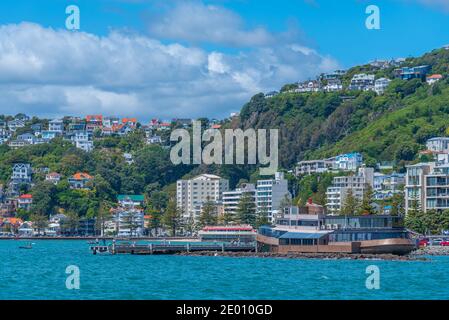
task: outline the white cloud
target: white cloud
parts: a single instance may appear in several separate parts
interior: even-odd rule
[[[265,31],[243,30],[242,22],[235,24],[240,18],[231,12],[219,7],[206,7],[211,16],[205,16],[203,20],[208,23],[213,20],[221,23],[211,25],[210,29],[233,30],[240,39],[233,44],[243,43],[245,39],[251,43],[250,48],[234,53],[224,52],[176,43],[163,43],[155,38],[143,35],[114,31],[103,37],[87,33],[53,29],[30,23],[13,24],[0,26],[0,113],[12,114],[20,112],[45,116],[57,116],[75,114],[101,113],[122,116],[136,116],[146,121],[152,117],[174,117],[227,116],[231,110],[238,110],[255,93],[279,88],[283,84],[314,76],[320,72],[332,70],[338,67],[337,63],[329,57],[324,56],[293,39],[278,37],[273,45],[274,36]],[[230,40],[224,36],[216,36],[215,40],[226,42]],[[191,28],[185,35],[195,36]]]
[[[240,16],[229,10],[223,7],[211,5],[206,5],[200,2],[187,1],[177,2],[175,7],[170,10],[164,15],[155,16],[150,19],[149,26],[150,34],[158,38],[166,38],[177,41],[179,40],[197,43],[210,43],[234,46],[238,47],[243,46],[249,47],[254,46],[269,45],[275,43],[275,37],[263,28],[259,27],[251,29],[245,28],[244,23]]]

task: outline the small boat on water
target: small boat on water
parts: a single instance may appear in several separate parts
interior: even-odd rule
[[[26,245],[20,246],[19,245],[19,249],[32,249],[32,243],[27,243]]]

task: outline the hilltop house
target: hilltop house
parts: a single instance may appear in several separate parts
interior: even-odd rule
[[[23,120],[17,119],[13,119],[15,120],[8,121],[7,124],[9,130],[13,132],[15,132],[18,128],[22,128],[25,127],[25,121]]]
[[[87,189],[86,184],[93,179],[93,177],[86,173],[80,172],[73,175],[73,176],[68,179],[68,184],[69,182],[71,188],[74,189]]]
[[[91,138],[91,134],[89,132],[85,131],[77,131],[71,138],[72,142],[74,143],[76,147],[85,151],[88,152],[92,151],[93,147],[93,142]]]
[[[28,211],[31,209],[32,201],[33,203],[33,198],[31,194],[24,194],[20,196],[19,196],[17,200],[17,205],[19,209],[22,209]]]
[[[49,122],[49,126],[48,130],[51,131],[56,132],[62,134],[64,130],[64,124],[62,119],[54,119],[50,121]]]
[[[437,82],[443,79],[443,76],[440,74],[432,74],[434,75],[427,76],[426,80],[427,84],[432,85]]]
[[[343,89],[342,83],[340,79],[329,79],[326,85],[323,87],[324,91],[329,92],[333,92],[342,91]]]
[[[59,173],[53,172],[47,174],[45,180],[50,182],[56,185],[57,184],[58,184],[61,179],[61,175]]]
[[[375,76],[373,75],[367,74],[361,73],[363,74],[355,74],[352,79],[349,88],[349,90],[357,90],[364,91],[373,90],[374,88],[375,80]]]
[[[120,206],[125,207],[138,207],[143,205],[145,200],[144,195],[118,195],[117,198],[117,200]]]
[[[265,94],[265,98],[272,98],[278,95],[280,93],[276,91],[271,91]]]
[[[395,76],[403,80],[408,80],[417,78],[418,79],[425,80],[425,78],[427,74],[430,70],[430,66],[426,65],[422,65],[424,66],[410,67],[405,67],[394,70]]]
[[[386,78],[380,78],[375,81],[374,90],[378,95],[380,95],[384,93],[386,89],[389,85],[391,81],[390,79]]]
[[[309,80],[311,81],[307,81],[300,83],[298,83],[298,87],[295,90],[295,92],[301,93],[310,92],[317,92],[321,91],[321,85],[320,81],[316,80]]]

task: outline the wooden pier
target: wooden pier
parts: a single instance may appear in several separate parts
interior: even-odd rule
[[[117,244],[113,243],[108,245],[95,245],[90,247],[90,249],[94,255],[98,253],[121,254],[149,255],[156,254],[173,254],[185,252],[199,252],[203,251],[228,252],[252,252],[257,251],[257,245],[252,243],[244,244],[233,244],[229,243],[211,244],[194,243],[182,244],[170,243],[172,244],[156,244],[152,243],[148,244]]]

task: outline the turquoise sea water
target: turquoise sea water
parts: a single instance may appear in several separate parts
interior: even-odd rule
[[[26,241],[2,240],[0,244],[0,299],[449,299],[449,257],[432,257],[430,261],[388,261],[318,260],[211,257],[108,255],[92,255],[86,241],[34,241],[34,248],[30,250],[18,249]],[[365,268],[370,265],[377,265],[380,270],[380,290],[368,290],[365,285],[367,276]],[[68,290],[65,285],[67,276],[65,268],[70,265],[77,265],[80,271],[80,290]]]

